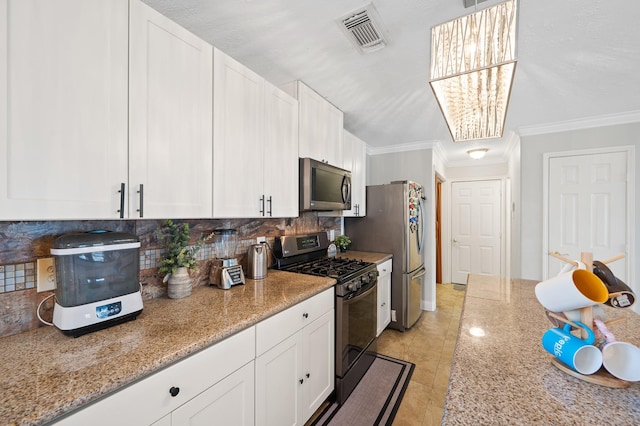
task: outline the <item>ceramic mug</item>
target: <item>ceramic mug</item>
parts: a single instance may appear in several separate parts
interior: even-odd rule
[[[603,263],[599,261],[593,261],[593,273],[600,278],[607,287],[610,295],[610,298],[604,303],[615,308],[627,308],[632,306],[635,302],[635,295],[628,285],[616,277],[608,267]]]
[[[581,374],[587,375],[592,374],[599,370],[602,365],[603,359],[602,352],[592,344],[595,342],[595,335],[592,330],[580,322],[575,323],[585,329],[588,335],[585,340],[579,338],[570,333],[571,326],[567,324],[562,328],[553,328],[546,331],[542,337],[542,344],[545,350],[557,358],[572,369]]]
[[[537,284],[535,288],[535,294],[539,302],[548,310],[552,312],[563,312],[595,305],[603,303],[608,300],[609,291],[604,283],[594,274],[584,269],[574,269],[569,271],[564,270],[558,275]]]
[[[610,374],[622,380],[634,382],[640,380],[640,349],[634,345],[626,342],[617,341],[613,335],[602,321],[596,319],[594,322],[597,328],[605,338],[605,343],[602,348],[603,365]]]

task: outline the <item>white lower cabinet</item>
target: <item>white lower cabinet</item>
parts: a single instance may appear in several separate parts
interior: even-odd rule
[[[378,312],[377,319],[377,335],[378,337],[391,321],[391,283],[392,259],[389,259],[376,266],[379,272],[377,287]]]
[[[328,397],[334,389],[334,288],[330,289],[295,305],[251,327],[120,390],[54,423],[61,425],[82,426],[90,424],[96,426],[118,424],[166,426],[227,425],[303,425]]]
[[[256,425],[303,425],[334,389],[334,297],[333,288],[312,298],[257,325],[256,392]],[[288,337],[275,341],[274,336],[281,336],[288,333]]]
[[[186,425],[190,426],[218,424],[223,425],[246,426],[254,425],[254,361],[246,365],[171,413],[171,426],[178,426]]]
[[[253,413],[253,380],[246,384],[245,379],[246,369],[253,370],[253,362],[255,355],[255,327],[251,327],[150,376],[90,405],[74,414],[60,420],[58,424],[85,426],[113,425],[114,419],[120,424],[149,425],[161,419],[160,424],[166,424],[165,416],[171,415],[180,408],[185,408],[177,415],[188,416],[199,404],[214,413],[221,411],[217,393],[233,388],[231,382],[242,383],[241,389],[233,392],[247,391],[250,398],[242,400],[247,406],[237,406],[237,410]],[[172,420],[171,425],[198,424]],[[249,422],[240,424],[253,424],[252,416],[248,416]],[[236,394],[231,396],[231,400],[236,400],[240,397]],[[203,424],[212,424],[214,418]]]

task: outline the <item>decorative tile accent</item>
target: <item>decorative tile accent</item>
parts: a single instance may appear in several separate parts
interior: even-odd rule
[[[22,290],[35,287],[35,262],[24,263],[5,265],[0,265],[0,293],[4,293],[13,291]]]

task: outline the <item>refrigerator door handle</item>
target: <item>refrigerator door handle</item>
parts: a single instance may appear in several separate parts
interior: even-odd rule
[[[425,275],[426,273],[426,269],[427,268],[423,267],[414,275],[413,275],[409,278],[413,279],[411,280],[419,278]]]
[[[422,253],[423,244],[426,237],[425,215],[425,211],[422,197],[419,197],[420,218],[421,234],[423,234],[419,237],[418,244],[418,249],[419,253]]]

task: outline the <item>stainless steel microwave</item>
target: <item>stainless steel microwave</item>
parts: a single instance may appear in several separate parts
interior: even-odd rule
[[[331,210],[347,210],[351,209],[351,172],[310,158],[300,158],[299,177],[299,202],[301,211],[316,210],[330,211]]]

